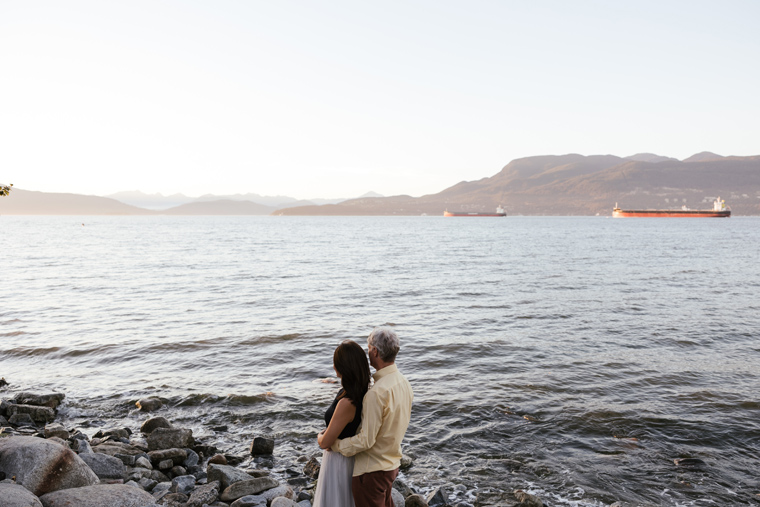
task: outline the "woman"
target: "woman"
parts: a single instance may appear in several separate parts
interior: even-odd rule
[[[367,357],[363,349],[354,341],[346,340],[337,347],[333,356],[333,364],[336,374],[341,380],[342,388],[325,414],[326,429],[318,435],[318,445],[324,449],[314,500],[313,507],[354,507],[351,485],[354,458],[344,456],[329,449],[336,440],[350,437],[355,435],[361,421],[362,401],[369,387],[370,373]]]

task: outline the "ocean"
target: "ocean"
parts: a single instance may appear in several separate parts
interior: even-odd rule
[[[159,413],[226,451],[244,455],[254,434],[276,437],[274,472],[285,474],[299,456],[319,454],[315,436],[323,425],[322,416],[337,390],[331,362],[333,349],[349,338],[366,347],[366,337],[375,325],[393,326],[403,343],[396,363],[413,385],[416,400],[403,451],[415,460],[402,479],[425,491],[442,484],[457,501],[510,499],[515,488],[539,495],[547,505],[602,506],[618,501],[644,505],[760,505],[760,267],[760,218],[700,219],[613,219],[606,217],[519,217],[470,219],[434,217],[74,217],[2,216],[0,220],[0,373],[10,384],[0,392],[5,399],[22,390],[67,393],[59,421],[91,433],[112,422],[135,428],[147,417],[134,408],[135,400],[151,394],[164,398],[167,406]]]

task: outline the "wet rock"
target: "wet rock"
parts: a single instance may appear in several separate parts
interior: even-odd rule
[[[19,414],[27,414],[36,422],[49,423],[53,422],[55,415],[53,409],[46,406],[42,406],[19,404],[12,404],[8,406],[7,412],[10,417],[9,419],[13,424],[12,416]]]
[[[704,461],[698,458],[679,458],[674,460],[675,465],[678,466],[693,468],[697,468],[705,466],[706,464]]]
[[[3,387],[9,384],[3,376],[1,379],[0,377],[0,387]]]
[[[170,429],[174,427],[172,425],[165,417],[154,417],[145,421],[141,426],[140,430],[144,435],[148,435],[154,431],[155,429],[162,428]]]
[[[309,500],[309,502],[312,498],[312,494],[307,491],[306,491],[301,490],[298,494],[296,500],[297,501],[299,502],[305,500]]]
[[[405,499],[403,495],[396,489],[392,488],[391,492],[392,500],[394,507],[405,507]]]
[[[34,426],[34,421],[30,414],[24,413],[16,414],[10,416],[9,423],[15,426]]]
[[[405,507],[428,507],[428,504],[422,496],[418,494],[413,494],[405,498]]]
[[[515,490],[513,493],[515,497],[520,503],[520,505],[530,507],[543,507],[543,503],[541,499],[534,495],[529,494],[521,490]]]
[[[413,458],[409,456],[405,455],[402,455],[402,457],[400,461],[400,469],[403,471],[407,470],[412,467],[413,463]]]
[[[83,454],[79,456],[101,480],[114,479],[123,479],[126,475],[126,468],[124,464],[120,459],[100,453],[91,453],[89,454]]]
[[[244,462],[247,458],[247,456],[242,456],[230,454],[224,454],[226,461],[227,459],[227,464],[232,466],[236,466]]]
[[[182,475],[174,478],[171,483],[170,492],[175,493],[189,494],[195,487],[195,477],[191,475]]]
[[[128,485],[97,485],[56,491],[43,495],[40,499],[44,507],[99,507],[108,506],[131,507],[142,507],[153,504],[153,498],[149,493]]]
[[[272,500],[270,507],[297,507],[297,504],[291,499],[284,497],[277,497]]]
[[[70,434],[61,423],[52,423],[45,426],[44,430],[45,438],[57,437],[67,441],[70,437]]]
[[[42,504],[38,498],[23,486],[16,484],[0,483],[0,504],[4,507],[42,507]]]
[[[9,426],[10,423],[9,422],[3,415],[0,415],[0,427]]]
[[[208,462],[210,464],[212,464],[227,465],[227,461],[224,455],[222,454],[216,454],[210,458]]]
[[[400,492],[404,499],[415,492],[402,480],[397,478],[394,482],[392,487]]]
[[[225,488],[220,496],[221,501],[233,501],[244,496],[255,495],[271,489],[276,488],[279,484],[276,480],[270,477],[261,477],[232,483],[229,487]],[[291,490],[291,499],[292,497],[292,488]]]
[[[146,452],[149,450],[148,446],[147,439],[142,437],[134,435],[130,437],[129,442],[130,445],[143,451]]]
[[[187,454],[186,450],[178,448],[169,448],[171,449],[166,449],[148,452],[148,457],[152,463],[157,463],[166,460],[171,460],[173,464],[182,464],[187,458]]]
[[[190,496],[186,507],[201,507],[205,504],[210,504],[216,501],[219,494],[220,486],[219,481],[214,481],[210,483],[202,486],[197,486]]]
[[[273,454],[275,443],[274,439],[263,437],[255,437],[252,442],[250,448],[250,454],[254,456],[263,455],[269,455]]]
[[[61,489],[74,488],[95,484],[99,482],[97,476],[79,456],[69,449],[51,441],[34,437],[14,436],[0,440],[0,468],[9,476],[16,476],[16,481],[38,496]]]
[[[304,466],[303,471],[304,475],[313,479],[317,479],[319,474],[320,469],[321,467],[319,462],[316,457],[312,457]]]
[[[146,412],[154,411],[159,409],[163,406],[163,402],[157,397],[148,397],[138,400],[135,404],[139,410]]]
[[[226,490],[229,486],[237,482],[250,480],[251,476],[246,472],[236,468],[226,465],[209,464],[207,468],[207,472],[209,482],[218,481],[220,484],[220,488],[222,491]]]
[[[15,394],[14,403],[21,405],[31,405],[48,407],[55,410],[65,398],[65,394],[61,393],[54,393],[42,395],[26,392]]]
[[[431,507],[441,507],[447,505],[448,496],[443,487],[438,487],[431,492],[426,498],[426,503]]]
[[[150,451],[175,448],[183,448],[192,447],[194,442],[192,434],[192,430],[188,429],[174,428],[157,428],[152,431],[148,437],[148,447]]]
[[[196,452],[191,449],[185,449],[187,456],[182,465],[186,467],[193,467],[198,465],[200,461],[200,457]]]

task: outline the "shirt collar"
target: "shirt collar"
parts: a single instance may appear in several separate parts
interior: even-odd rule
[[[386,376],[392,373],[398,372],[398,369],[395,363],[378,370],[373,376],[373,380],[377,381]]]

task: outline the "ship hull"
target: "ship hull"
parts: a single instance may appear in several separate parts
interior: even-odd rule
[[[505,217],[508,215],[505,213],[490,213],[482,212],[484,213],[478,212],[454,212],[444,211],[444,217]]]
[[[614,209],[612,216],[615,218],[638,217],[656,217],[679,218],[727,218],[731,216],[731,210],[726,210],[717,211],[709,210],[680,210],[676,209],[670,210],[665,209],[661,210],[630,210]]]

